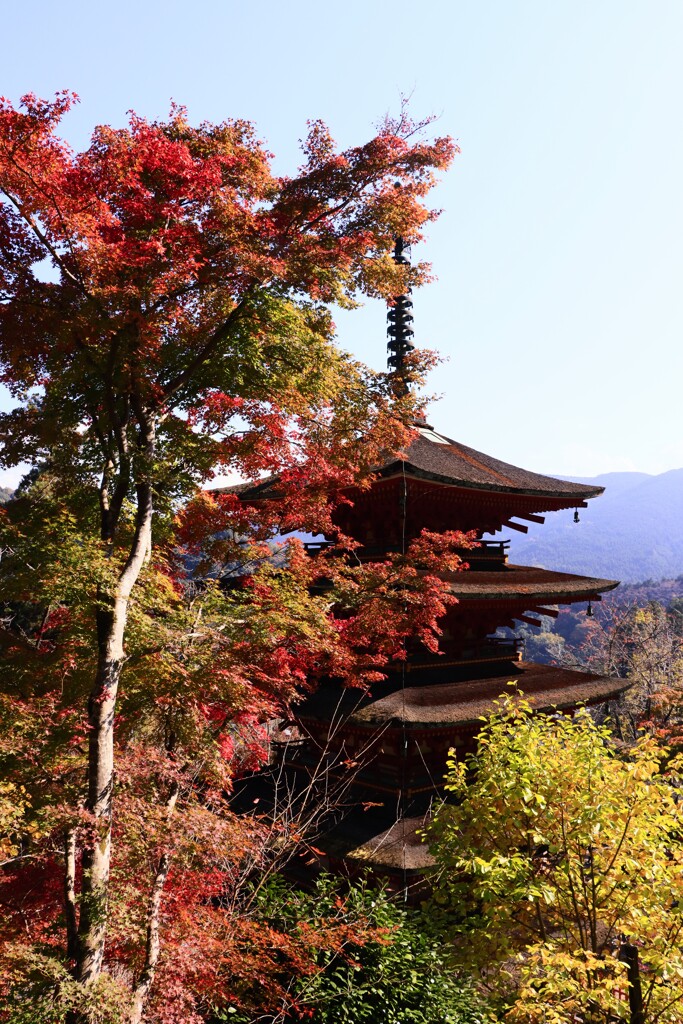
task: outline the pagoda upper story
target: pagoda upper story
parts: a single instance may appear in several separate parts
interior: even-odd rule
[[[602,493],[604,488],[556,479],[511,465],[468,447],[439,433],[427,423],[413,424],[415,436],[405,452],[389,459],[376,469],[375,481],[369,490],[352,489],[352,505],[342,505],[335,513],[335,520],[342,530],[371,550],[393,547],[418,535],[423,528],[437,533],[448,530],[475,531],[480,536],[506,528],[527,533],[529,523],[543,523],[542,512],[586,508],[586,501]]]

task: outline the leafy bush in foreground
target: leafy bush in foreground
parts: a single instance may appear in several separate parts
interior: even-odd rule
[[[488,1024],[493,1018],[467,977],[455,973],[447,947],[430,935],[421,912],[403,907],[385,891],[374,889],[362,882],[343,890],[338,880],[323,875],[312,893],[287,889],[279,879],[258,897],[256,914],[277,931],[302,936],[333,924],[338,931],[344,923],[349,927],[347,940],[336,948],[322,949],[317,958],[317,967],[307,975],[290,979],[288,1006],[258,1020],[309,1021],[313,1024]],[[221,1013],[219,1020],[245,1024],[255,1018],[236,1009]]]

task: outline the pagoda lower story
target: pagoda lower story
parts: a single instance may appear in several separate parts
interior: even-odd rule
[[[428,849],[421,837],[433,801],[442,797],[447,758],[454,747],[458,758],[474,751],[482,721],[504,694],[519,693],[537,711],[571,712],[580,706],[603,705],[620,697],[625,681],[522,660],[521,642],[492,636],[497,627],[532,620],[533,615],[555,613],[555,605],[600,601],[600,594],[616,586],[616,582],[505,564],[492,571],[489,564],[483,569],[472,568],[452,575],[451,589],[459,599],[445,617],[442,655],[414,656],[366,691],[328,681],[296,708],[292,720],[273,742],[277,771],[285,771],[294,791],[304,789],[314,777],[349,781],[342,807],[331,813],[329,831],[315,842],[321,867],[351,875],[368,868],[397,887],[410,888],[432,864]]]

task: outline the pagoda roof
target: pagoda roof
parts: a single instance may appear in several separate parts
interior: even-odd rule
[[[429,424],[414,424],[417,435],[407,448],[404,459],[392,458],[377,470],[383,477],[405,471],[416,476],[455,486],[492,491],[583,501],[601,494],[605,488],[557,479],[517,467],[480,452],[437,432]]]
[[[337,725],[384,728],[394,722],[412,728],[443,728],[479,726],[482,718],[491,713],[495,703],[502,695],[521,692],[536,711],[567,710],[582,704],[602,703],[615,698],[631,685],[623,680],[553,666],[520,662],[494,678],[463,680],[442,684],[402,687],[393,685],[391,692],[382,694],[383,684],[377,684],[370,693],[353,688],[342,689],[331,685],[323,686],[297,709],[297,718],[327,722],[332,717]]]
[[[402,817],[378,831],[383,823],[370,816],[352,812],[343,822],[321,841],[327,852],[335,856],[354,861],[358,864],[372,866],[375,870],[425,872],[436,862],[420,833],[428,824],[429,816],[425,814],[413,817]]]
[[[374,469],[379,476],[385,478],[403,474],[455,487],[481,491],[532,496],[560,500],[565,507],[579,504],[602,493],[604,487],[571,482],[533,472],[506,463],[480,452],[437,432],[427,424],[418,423],[413,425],[416,435],[401,456],[393,455]],[[274,475],[261,479],[218,489],[224,493],[233,493],[252,500],[275,497],[279,477]]]
[[[594,599],[600,593],[612,590],[619,585],[619,581],[584,576],[532,567],[507,564],[504,569],[496,571],[484,571],[466,570],[450,573],[439,573],[440,578],[449,581],[451,591],[460,602],[490,600],[500,601],[521,600],[535,604],[555,604]]]

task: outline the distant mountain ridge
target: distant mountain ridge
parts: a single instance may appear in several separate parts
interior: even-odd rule
[[[594,477],[572,477],[577,482],[605,486],[605,494],[588,502],[588,508],[580,510],[580,524],[574,524],[572,512],[549,513],[543,526],[530,524],[528,536],[516,534],[511,537],[510,561],[631,582],[677,577],[683,574],[683,469],[676,469],[657,475],[634,472],[613,472]]]

